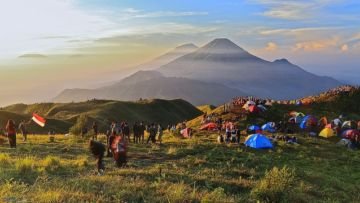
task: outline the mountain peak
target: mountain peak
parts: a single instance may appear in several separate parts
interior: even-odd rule
[[[241,53],[245,53],[246,51],[242,48],[240,47],[232,41],[226,38],[216,38],[201,48],[203,49],[212,50],[212,51],[221,52],[230,52]]]
[[[186,43],[188,44],[183,44],[179,46],[176,47],[175,50],[185,50],[192,49],[196,49],[199,47],[192,43]]]
[[[291,64],[287,59],[283,58],[282,59],[278,59],[273,62],[275,63],[287,64]]]

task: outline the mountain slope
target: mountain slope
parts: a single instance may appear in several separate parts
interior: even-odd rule
[[[270,62],[257,57],[251,54],[227,39],[215,39],[206,45],[191,53],[181,57],[159,68],[158,71],[169,77],[182,77],[209,82],[209,81],[225,85],[230,87],[239,89],[253,95],[263,97],[268,97],[276,99],[286,99],[297,98],[317,93],[340,85],[341,83],[331,78],[318,76],[305,71],[299,67],[290,63],[285,59]]]
[[[166,99],[172,99],[181,98],[186,100],[195,105],[198,105],[210,103],[216,105],[222,104],[223,103],[238,95],[244,95],[246,94],[236,89],[229,88],[220,84],[202,82],[185,78],[167,77],[163,77],[160,73],[153,71],[140,71],[125,79],[113,85],[98,89],[91,90],[83,89],[70,89],[64,91],[54,99],[54,101],[61,102],[82,101],[94,98],[102,99],[125,100],[137,100],[140,98],[146,98],[151,99],[155,98]]]
[[[195,51],[195,50],[199,48],[195,45],[191,43],[187,44],[185,44],[181,45],[166,53],[148,62],[138,66],[137,68],[136,66],[136,70],[152,70],[162,66],[180,57]]]
[[[102,131],[105,131],[111,121],[116,121],[125,120],[131,123],[138,121],[154,122],[161,123],[164,125],[181,122],[185,120],[189,120],[202,114],[202,112],[188,102],[179,99],[170,101],[157,99],[155,100],[146,100],[139,102],[129,102],[102,100],[93,100],[85,102],[75,103],[44,103],[27,105],[21,104],[12,105],[4,108],[0,113],[0,121],[4,126],[8,118],[9,119],[14,119],[17,124],[22,120],[30,120],[32,112],[37,112],[48,120],[45,128],[41,128],[32,122],[30,132],[46,133],[50,130],[54,130],[57,132],[66,133],[71,126],[75,123],[79,115],[84,114],[90,118],[88,125],[90,127],[92,121],[97,121],[99,124]]]

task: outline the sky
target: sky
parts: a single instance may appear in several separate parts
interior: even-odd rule
[[[100,86],[130,74],[134,67],[164,53],[181,44],[192,43],[201,46],[215,38],[224,37],[229,38],[243,48],[254,54],[270,61],[280,58],[285,58],[311,72],[321,75],[331,76],[347,83],[359,83],[360,75],[360,1],[355,0],[208,0],[55,0],[0,0],[0,25],[1,29],[0,42],[0,103],[48,101],[65,88]]]

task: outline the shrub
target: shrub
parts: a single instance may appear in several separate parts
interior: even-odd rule
[[[207,193],[201,200],[202,203],[217,202],[231,202],[233,201],[229,199],[225,193],[224,189],[220,187],[218,188],[217,188],[213,191],[211,193]]]
[[[60,159],[57,157],[51,156],[47,156],[43,161],[42,163],[44,167],[45,170],[49,172],[52,171],[54,171],[60,168],[61,166]]]
[[[32,174],[35,172],[35,160],[32,158],[27,158],[23,159],[20,159],[16,161],[15,168],[16,170],[19,174],[20,175],[24,176]]]
[[[286,166],[281,169],[275,167],[270,170],[265,172],[265,177],[258,182],[256,186],[252,189],[251,193],[252,197],[261,201],[268,202],[278,202],[285,201],[289,198],[289,194],[293,191],[295,182],[296,182],[294,169],[290,169]]]
[[[10,158],[8,154],[0,154],[0,164],[1,166],[5,166],[5,167],[10,164]]]
[[[194,194],[190,185],[187,185],[181,182],[181,183],[170,185],[172,186],[168,187],[166,194],[169,201],[170,202],[191,202],[190,200],[192,199],[191,195]]]
[[[88,120],[89,120],[87,115],[81,114],[77,119],[77,120],[74,126],[72,126],[69,130],[71,134],[77,135],[81,135],[82,131],[86,126],[88,122]]]

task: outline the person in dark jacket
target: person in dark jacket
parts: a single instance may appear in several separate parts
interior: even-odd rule
[[[12,120],[8,120],[7,124],[5,128],[7,137],[8,137],[10,148],[16,148],[16,133],[15,122]]]
[[[124,138],[128,139],[129,143],[130,141],[130,128],[127,122],[126,121],[123,125],[122,130],[122,132],[124,136]]]
[[[137,122],[136,121],[133,127],[134,139],[134,143],[140,143],[140,142],[139,127]]]
[[[148,130],[149,132],[149,136],[147,142],[148,144],[151,139],[152,143],[156,143],[156,139],[157,129],[154,123],[152,124],[151,124]]]
[[[105,145],[100,142],[94,140],[90,140],[89,145],[90,150],[93,155],[94,155],[97,160],[97,169],[99,173],[99,174],[103,174],[105,167],[103,161],[105,150],[106,150]]]
[[[139,141],[141,137],[142,143],[144,143],[144,136],[146,128],[145,127],[143,122],[141,122],[138,129],[139,129],[139,137],[140,135]]]
[[[93,136],[93,140],[97,140],[98,130],[98,126],[96,122],[94,120],[92,127],[94,135]]]

